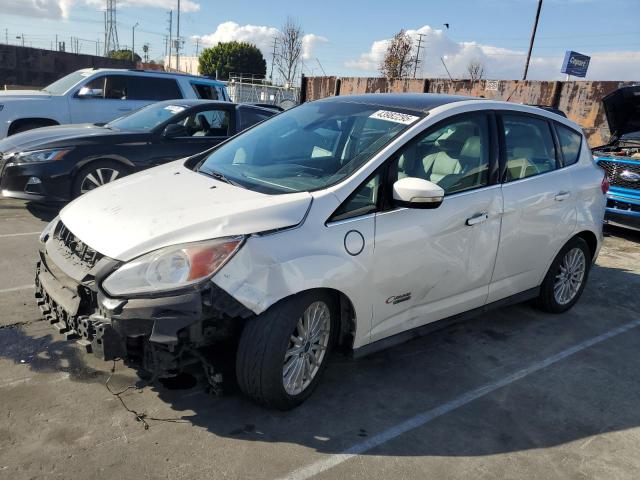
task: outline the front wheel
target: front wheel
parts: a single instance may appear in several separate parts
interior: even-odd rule
[[[574,237],[563,247],[554,260],[542,284],[538,304],[542,310],[553,313],[561,313],[567,311],[578,301],[585,287],[591,263],[591,254],[587,243],[579,237]]]
[[[236,372],[239,387],[247,395],[262,404],[284,410],[297,406],[310,396],[317,384],[326,366],[337,332],[337,321],[338,309],[336,299],[325,291],[309,291],[284,300],[273,306],[265,312],[247,321],[241,336],[237,353]]]
[[[72,197],[75,198],[94,189],[111,182],[128,174],[129,172],[125,166],[115,161],[96,161],[88,164],[79,171],[75,178],[72,189]]]

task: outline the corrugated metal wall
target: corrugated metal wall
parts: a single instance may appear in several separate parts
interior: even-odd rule
[[[479,81],[434,79],[387,79],[380,77],[305,77],[306,101],[314,100],[337,94],[344,95],[354,94],[399,92],[436,93],[474,96],[519,103],[547,105],[563,110],[569,118],[577,123],[583,128],[592,147],[605,143],[608,139],[609,133],[601,100],[607,94],[624,85],[628,85],[633,82],[603,81],[573,81],[569,82],[551,81],[499,81],[483,80]]]

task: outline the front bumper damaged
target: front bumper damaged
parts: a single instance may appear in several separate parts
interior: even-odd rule
[[[60,226],[40,249],[40,258],[37,264],[35,282],[37,303],[44,317],[69,340],[75,340],[89,352],[104,360],[122,359],[140,366],[157,377],[173,376],[189,365],[206,362],[206,355],[202,352],[235,339],[240,330],[243,320],[254,314],[211,281],[174,295],[142,298],[110,298],[98,286],[100,281],[117,268],[119,262],[97,255],[99,259],[88,265],[78,261],[78,255],[72,254],[58,237]],[[211,366],[205,364],[205,370],[211,371]]]

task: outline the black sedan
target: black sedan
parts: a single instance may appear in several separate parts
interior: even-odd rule
[[[198,153],[208,149],[239,132],[278,113],[276,109],[263,108],[255,105],[203,100],[176,100],[155,103],[104,125],[65,125],[41,128],[14,135],[0,141],[1,190],[3,196],[39,202],[66,202],[86,192],[130,173]]]

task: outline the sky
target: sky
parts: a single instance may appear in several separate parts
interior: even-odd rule
[[[484,64],[486,77],[492,79],[514,79],[521,78],[538,0],[417,0],[387,1],[373,0],[271,1],[243,0],[222,2],[210,0],[181,0],[180,34],[185,40],[183,55],[194,55],[196,50],[223,41],[238,40],[252,42],[259,47],[270,65],[272,39],[288,16],[294,18],[304,30],[304,74],[309,75],[376,76],[388,40],[402,28],[416,39],[419,33],[424,34],[419,76],[446,78],[445,63],[453,78],[466,78],[468,62],[477,60]],[[559,72],[565,50],[574,50],[592,57],[586,80],[640,80],[640,0],[544,0],[529,72],[529,79],[561,80],[566,76]],[[42,48],[50,48],[56,40],[66,42],[67,51],[71,50],[71,37],[77,38],[81,53],[96,53],[97,41],[103,42],[105,0],[0,0],[0,41]],[[118,35],[121,46],[131,47],[132,25],[139,23],[135,34],[136,52],[141,53],[141,45],[148,42],[150,59],[164,58],[169,9],[174,9],[174,37],[175,33],[177,0],[117,0]]]

